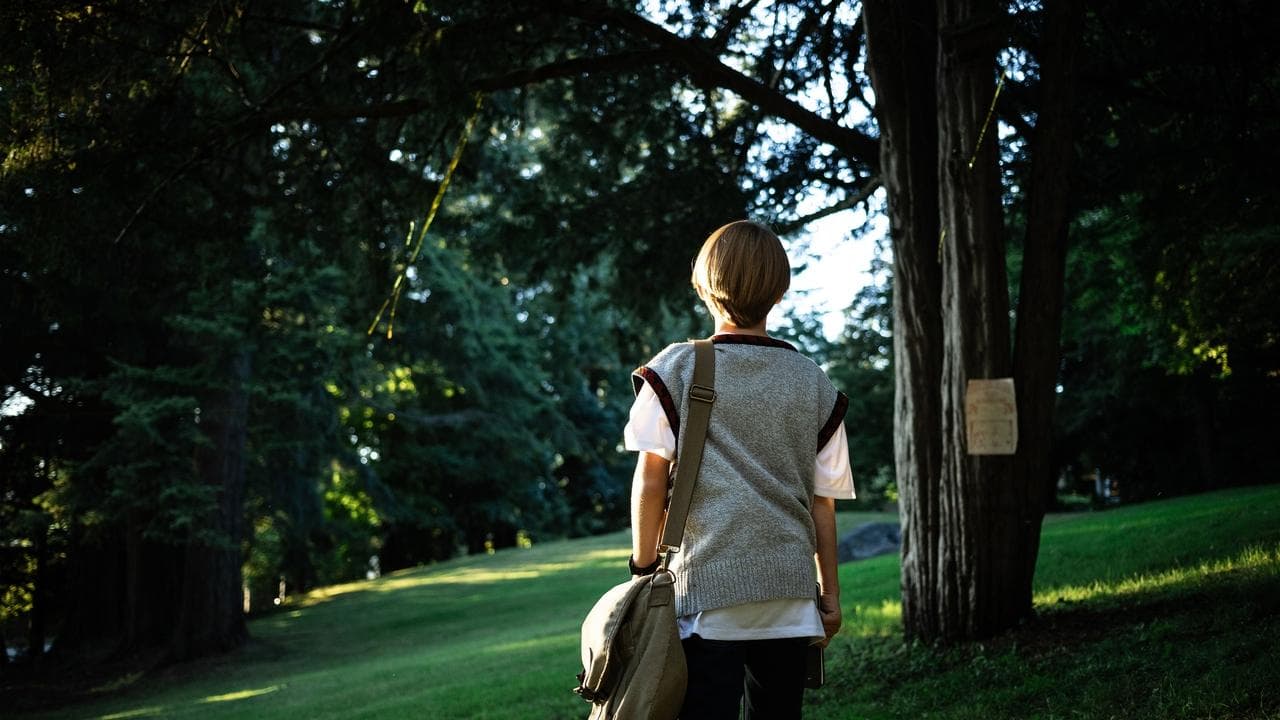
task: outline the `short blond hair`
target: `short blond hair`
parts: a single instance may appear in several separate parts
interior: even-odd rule
[[[790,281],[790,265],[780,240],[770,229],[755,222],[743,220],[729,223],[712,232],[704,242],[693,266],[691,283],[702,299],[738,327],[752,327],[763,321],[788,288]]]

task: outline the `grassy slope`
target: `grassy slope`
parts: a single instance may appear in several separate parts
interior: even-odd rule
[[[836,680],[810,698],[813,717],[838,718],[1280,718],[1280,495],[1280,487],[1235,490],[1086,514],[1050,518],[1044,528],[1034,591],[1039,617],[1028,626],[990,642],[949,651],[902,644],[898,638],[897,558],[879,558],[842,568],[842,584],[852,589],[860,617],[846,625],[849,636],[828,663]],[[873,598],[864,591],[874,585]]]
[[[809,716],[827,718],[1167,718],[1280,717],[1280,526],[1280,487],[1246,489],[1050,519],[1045,526],[1036,585],[1038,617],[1031,626],[984,644],[947,651],[901,644],[897,557],[887,556],[841,566],[847,625],[828,655],[828,688],[808,694]],[[579,668],[577,626],[599,593],[625,578],[626,534],[549,543],[390,575],[376,581],[322,589],[250,625],[253,641],[240,651],[140,678],[127,677],[98,693],[101,698],[38,717],[363,718],[580,718],[587,707],[569,692]],[[881,516],[845,514],[840,519],[842,530]]]

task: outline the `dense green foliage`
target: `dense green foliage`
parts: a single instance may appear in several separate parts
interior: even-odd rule
[[[287,2],[278,3],[140,2],[8,4],[0,14],[0,404],[0,567],[6,644],[40,648],[49,635],[104,651],[165,644],[176,612],[166,599],[201,591],[185,571],[191,547],[221,549],[241,559],[252,608],[271,608],[275,596],[474,552],[615,530],[625,525],[630,458],[616,450],[630,395],[627,371],[666,343],[707,330],[687,286],[688,260],[708,230],[747,214],[786,228],[804,227],[798,208],[811,193],[852,208],[872,175],[869,158],[844,157],[707,79],[687,58],[569,8],[532,15],[522,3]],[[1263,40],[1274,19],[1257,3],[1232,3],[1224,13],[1152,3],[1101,3],[1089,24],[1080,192],[1068,284],[1057,464],[1073,478],[1099,468],[1139,496],[1275,479],[1278,378],[1276,183],[1263,171],[1275,156],[1275,48]],[[776,94],[804,96],[848,127],[873,133],[856,8],[803,0],[744,15],[710,3],[668,3],[656,19],[686,38],[721,34],[706,44]],[[891,258],[884,258],[837,340],[825,341],[806,317],[782,333],[814,354],[851,398],[850,448],[862,502],[892,500]],[[1010,211],[1017,218],[1025,140],[1035,120],[1012,81],[1002,112]],[[475,129],[419,254],[410,223],[421,229],[479,89],[485,93]],[[1014,49],[1035,43],[1036,3],[1015,3]],[[406,278],[394,322],[365,333],[401,271]],[[570,71],[557,63],[609,56],[626,61]],[[540,66],[560,69],[536,80],[509,74]],[[1224,27],[1198,34],[1207,14]]]
[[[893,424],[892,309],[887,265],[880,257],[873,261],[873,282],[860,291],[849,310],[843,333],[827,351],[828,376],[848,395],[850,401],[846,421],[851,470],[854,476],[859,505],[876,506],[897,501],[893,462]]]
[[[1036,584],[1038,619],[984,645],[948,650],[900,644],[897,559],[892,555],[841,565],[846,625],[828,653],[828,687],[807,694],[809,716],[828,718],[1183,718],[1202,717],[1268,718],[1280,712],[1275,644],[1280,579],[1280,491],[1270,488],[1235,490],[1102,512],[1049,516]],[[508,550],[310,593],[251,623],[254,641],[231,656],[198,661],[178,673],[121,680],[116,697],[99,698],[34,717],[285,717],[348,718],[402,716],[529,719],[581,717],[585,705],[569,691],[578,668],[578,623],[598,594],[624,574],[627,538],[616,534]],[[837,518],[842,529],[887,516],[850,513]]]
[[[1280,122],[1272,111],[1280,84],[1280,50],[1265,38],[1280,27],[1280,13],[1272,3],[1238,2],[1210,5],[1156,1],[1097,3],[1090,25],[1091,41],[1082,66],[1080,177],[1068,262],[1060,382],[1057,464],[1073,479],[1097,471],[1120,482],[1120,495],[1135,499],[1241,483],[1274,482],[1280,467],[1277,445],[1265,440],[1280,428],[1280,318],[1275,311],[1280,282],[1280,186],[1271,170],[1280,159]]]

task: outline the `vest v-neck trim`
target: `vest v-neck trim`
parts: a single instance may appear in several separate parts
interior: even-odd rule
[[[799,352],[793,345],[785,341],[775,338],[764,336],[733,333],[716,333],[710,338],[713,344],[734,344],[772,347]]]

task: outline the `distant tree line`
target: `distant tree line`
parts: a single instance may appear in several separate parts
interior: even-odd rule
[[[0,528],[4,642],[38,656],[45,645],[91,658],[156,647],[172,660],[236,646],[246,638],[243,608],[266,609],[277,595],[474,552],[625,527],[631,457],[616,450],[630,401],[629,370],[668,341],[706,333],[708,324],[687,288],[688,262],[707,231],[748,215],[794,234],[815,218],[797,210],[808,193],[824,191],[835,209],[894,212],[908,196],[901,182],[937,183],[937,147],[921,155],[914,181],[883,141],[889,111],[909,128],[938,121],[934,69],[905,68],[909,99],[870,84],[878,49],[939,46],[935,4],[805,2],[675,5],[648,20],[627,3],[550,3],[534,14],[521,3],[241,3],[175,2],[40,3],[0,9],[3,165],[0,169]],[[1047,332],[1045,432],[1030,437],[1042,464],[1018,471],[1034,521],[1075,478],[1102,471],[1134,499],[1276,478],[1280,325],[1272,301],[1280,287],[1276,161],[1277,23],[1267,4],[1236,2],[1206,7],[1154,2],[976,4],[969,95],[985,113],[1001,69],[1008,72],[983,144],[990,239],[1010,308],[1026,293],[1059,290],[1061,332]],[[851,456],[863,505],[917,498],[944,476],[908,472],[894,451],[907,439],[932,453],[960,451],[903,423],[903,400],[930,387],[893,353],[902,324],[944,312],[902,306],[903,238],[915,238],[915,262],[940,293],[945,260],[934,206],[910,234],[897,224],[839,339],[826,341],[811,318],[794,318],[781,333],[816,356],[848,394]],[[1036,130],[1069,120],[1056,152],[1067,158],[1057,276],[1023,273],[1030,249]],[[1044,105],[1045,22],[1063,6],[1076,26],[1070,107]],[[421,246],[419,233],[473,112],[477,121]],[[943,368],[941,334],[919,344],[929,367]],[[396,311],[366,331],[403,275]]]

